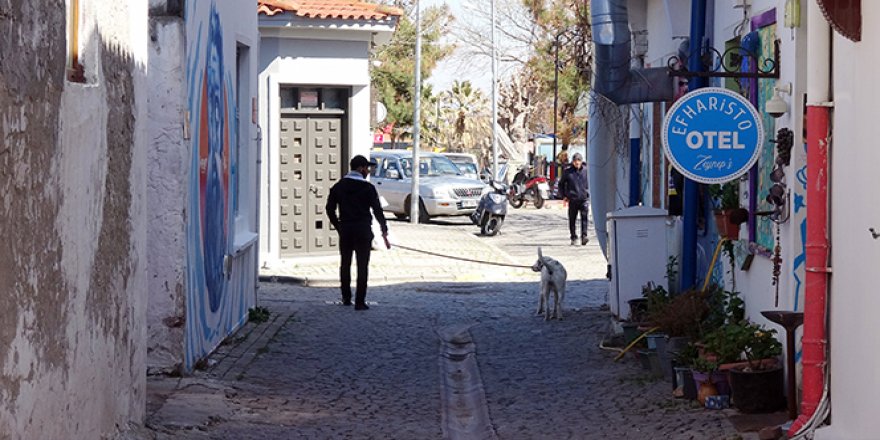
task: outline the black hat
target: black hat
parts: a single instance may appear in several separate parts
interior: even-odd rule
[[[350,168],[354,170],[361,167],[373,167],[377,166],[377,162],[374,160],[367,160],[364,156],[360,155],[356,155],[351,159],[350,164]]]

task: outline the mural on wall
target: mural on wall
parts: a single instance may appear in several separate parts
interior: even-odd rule
[[[185,369],[190,370],[195,362],[212,351],[227,335],[244,323],[248,306],[242,286],[232,289],[227,276],[227,260],[233,237],[230,231],[230,170],[234,167],[231,163],[230,139],[237,139],[235,124],[230,123],[230,116],[235,114],[235,91],[233,86],[235,51],[235,39],[224,37],[223,14],[215,2],[188,2],[186,22],[189,45],[187,51],[188,105],[192,130],[192,161],[190,165],[189,199],[187,221],[187,247],[188,265]]]
[[[758,212],[770,211],[775,207],[765,200],[773,183],[769,178],[775,163],[775,144],[771,141],[772,135],[766,137],[764,146],[758,161],[758,179],[757,204]],[[774,95],[773,88],[776,82],[772,80],[758,80],[758,109],[762,116],[765,133],[775,133],[775,119],[766,112],[766,104]],[[765,216],[759,216],[757,220],[756,243],[765,249],[772,250],[775,244],[775,223]],[[758,31],[760,44],[759,59],[773,59],[774,53],[774,42],[776,38],[776,23],[761,27]]]

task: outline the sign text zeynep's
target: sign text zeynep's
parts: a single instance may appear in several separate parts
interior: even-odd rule
[[[758,158],[764,141],[764,131],[760,116],[751,103],[740,95],[726,89],[713,87],[695,90],[680,98],[668,112],[663,124],[662,137],[663,146],[670,161],[683,175],[695,181],[703,183],[720,183],[733,180],[748,171]]]

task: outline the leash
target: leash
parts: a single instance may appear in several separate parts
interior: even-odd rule
[[[396,244],[391,244],[395,247],[414,252],[438,257],[480,264],[508,267],[526,269],[531,269],[531,266],[520,265],[505,263],[487,261],[447,255],[418,249]]]

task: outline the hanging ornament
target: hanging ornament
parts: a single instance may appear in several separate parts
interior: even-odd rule
[[[779,307],[779,289],[781,270],[781,264],[782,260],[781,255],[781,240],[780,227],[779,223],[776,223],[776,243],[774,249],[774,254],[772,259],[773,263],[773,269],[772,282],[775,287],[775,307]]]

